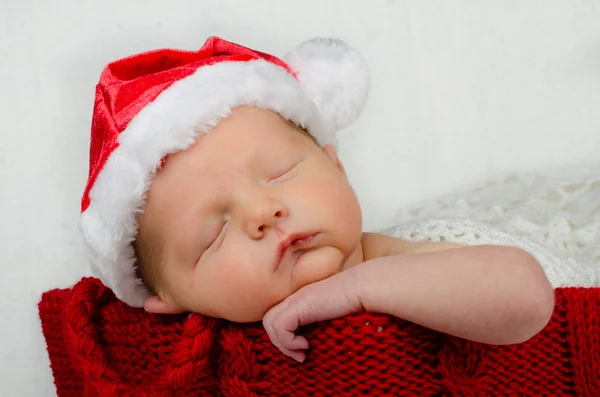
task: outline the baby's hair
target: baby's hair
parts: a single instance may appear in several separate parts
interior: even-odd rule
[[[163,274],[161,269],[160,262],[162,247],[162,243],[151,231],[139,232],[132,245],[137,259],[136,264],[136,276],[141,279],[144,285],[152,295],[156,295],[163,278]]]
[[[317,141],[311,133],[305,128],[297,124],[290,120],[286,119],[284,120],[291,126],[308,137],[309,138],[316,144],[319,145]]]

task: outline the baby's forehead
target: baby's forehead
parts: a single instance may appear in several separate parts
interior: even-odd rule
[[[160,170],[159,174],[176,175],[175,179],[185,179],[189,181],[185,174],[193,175],[199,179],[218,177],[231,170],[242,172],[254,164],[259,165],[277,161],[283,158],[293,158],[295,153],[301,153],[309,148],[314,149],[320,147],[307,130],[270,111],[262,112],[237,112],[221,121],[212,129],[206,132],[201,132],[193,144],[184,150],[169,155],[166,159],[164,168]]]
[[[288,151],[300,151],[306,147],[307,143],[318,144],[308,131],[286,120],[281,121],[285,121],[280,124],[264,126],[265,125],[236,125],[235,128],[227,131],[216,129],[207,133],[204,142],[199,142],[200,145],[205,144],[203,150],[205,155],[219,157],[235,151],[238,156],[247,157],[260,157],[266,155],[276,154],[284,148]]]

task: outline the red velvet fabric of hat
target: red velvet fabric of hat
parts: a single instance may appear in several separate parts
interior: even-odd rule
[[[301,329],[311,345],[305,363],[298,363],[285,356],[271,344],[260,323],[236,324],[195,315],[153,315],[124,304],[96,278],[84,278],[72,288],[46,292],[38,305],[58,397],[139,396],[312,396],[575,396],[600,397],[600,288],[560,288],[556,290],[556,306],[551,321],[543,331],[525,343],[505,346],[490,346],[448,336],[390,316],[365,313],[310,325]]]

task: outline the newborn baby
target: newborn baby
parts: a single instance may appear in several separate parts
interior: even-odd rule
[[[545,325],[552,311],[552,290],[539,265],[529,254],[516,248],[495,246],[461,247],[448,243],[417,244],[379,234],[361,233],[361,209],[332,145],[318,146],[308,133],[294,126],[272,111],[248,107],[235,109],[208,134],[203,135],[188,149],[170,156],[153,180],[144,209],[139,218],[139,234],[135,244],[141,277],[154,294],[146,300],[144,308],[151,313],[176,313],[188,311],[239,322],[260,321],[270,308],[289,297],[281,307],[276,307],[265,319],[265,326],[274,342],[287,353],[302,361],[303,353],[295,351],[308,347],[304,339],[288,334],[301,324],[340,316],[361,310],[389,313],[454,335],[489,343],[514,343],[528,339]],[[295,292],[310,285],[314,288],[294,296]]]
[[[100,85],[93,128],[102,131],[100,146],[92,139],[90,178],[83,202],[82,229],[91,253],[93,270],[123,301],[152,313],[191,312],[237,322],[262,321],[273,343],[289,356],[302,362],[309,341],[294,333],[300,325],[366,310],[393,315],[445,333],[485,343],[501,344],[523,342],[545,327],[553,309],[553,291],[537,260],[520,248],[496,246],[463,247],[452,243],[413,243],[381,234],[363,233],[360,206],[333,145],[327,142],[326,130],[340,126],[355,116],[344,116],[349,107],[335,108],[329,122],[317,111],[330,105],[333,90],[310,103],[286,84],[302,74],[277,59],[216,38],[197,53],[181,53],[174,61],[170,52],[144,54],[143,62],[128,59],[110,65],[103,77],[113,84]],[[225,60],[229,81],[220,86],[213,58],[225,54],[233,58]],[[253,61],[251,73],[268,61],[278,70],[265,78],[265,73],[243,77],[247,66]],[[309,47],[309,58],[321,50],[350,50],[335,42],[318,42],[325,47]],[[184,74],[181,80],[167,83],[175,69]],[[140,183],[131,183],[137,171],[147,169]],[[193,115],[213,106],[206,120]],[[114,82],[139,85],[116,90]],[[124,96],[130,101],[119,111],[114,111]],[[185,137],[172,142],[169,134],[180,133]],[[201,79],[188,87],[182,82],[191,78]],[[184,120],[178,124],[173,121],[181,110]],[[121,96],[112,102],[106,99],[107,93]],[[205,63],[190,66],[195,56]],[[149,102],[141,109],[139,97]],[[111,141],[106,130],[118,136]],[[115,215],[106,208],[119,207]],[[250,94],[259,91],[260,101]],[[158,96],[155,86],[165,90]],[[126,152],[127,162],[118,157]],[[236,98],[237,89],[246,91]]]

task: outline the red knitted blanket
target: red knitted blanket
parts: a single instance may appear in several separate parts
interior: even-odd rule
[[[393,317],[366,313],[310,325],[302,329],[311,344],[305,363],[300,364],[286,357],[271,344],[260,323],[240,325],[193,315],[165,316],[151,315],[123,304],[96,279],[85,278],[69,290],[54,290],[44,293],[38,308],[59,397],[104,396],[447,396],[600,396],[600,288],[564,288],[556,290],[556,308],[551,321],[544,330],[526,343],[509,346],[492,346],[475,343],[441,334]]]

